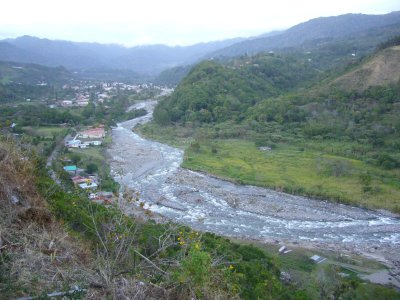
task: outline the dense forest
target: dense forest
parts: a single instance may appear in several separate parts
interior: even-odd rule
[[[276,56],[272,54],[262,54],[252,57],[243,57],[224,64],[213,61],[204,61],[191,70],[178,87],[172,96],[158,105],[154,113],[155,119],[159,124],[170,124],[174,122],[192,122],[219,123],[231,119],[242,120],[247,109],[267,97],[276,96],[286,91],[294,90],[298,86],[305,85],[318,77],[318,72],[308,65],[306,61],[298,60],[291,57]]]

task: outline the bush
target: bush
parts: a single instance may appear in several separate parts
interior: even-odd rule
[[[86,166],[85,172],[89,174],[93,174],[97,172],[98,171],[98,167],[97,164],[93,163],[88,163]]]

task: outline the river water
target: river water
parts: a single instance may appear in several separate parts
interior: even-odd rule
[[[121,123],[112,131],[113,142],[108,151],[113,176],[121,185],[140,193],[140,199],[146,203],[145,207],[156,213],[174,221],[185,224],[197,230],[208,231],[227,236],[270,242],[275,241],[333,249],[345,249],[366,254],[377,255],[397,264],[400,260],[400,220],[398,216],[383,212],[372,211],[350,206],[296,196],[259,187],[239,185],[196,172],[180,168],[183,157],[183,151],[154,141],[147,140],[132,132],[132,128],[138,124],[151,121],[155,100],[136,104],[135,108],[145,108],[149,113],[145,116]],[[125,209],[128,214],[136,208],[132,204]]]

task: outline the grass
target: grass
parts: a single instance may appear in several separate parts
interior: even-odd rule
[[[51,138],[55,135],[60,135],[64,136],[68,130],[68,128],[57,126],[41,126],[35,127],[31,126],[27,126],[22,128],[24,131],[32,135],[38,136],[46,138]]]
[[[294,140],[289,143],[280,143],[271,151],[260,151],[253,141],[241,139],[213,139],[207,136],[203,138],[197,129],[178,126],[161,127],[151,122],[135,129],[141,135],[173,146],[185,149],[183,167],[216,175],[222,178],[240,183],[265,187],[294,194],[304,195],[374,209],[386,209],[400,214],[400,169],[386,170],[369,163],[359,151],[366,151],[365,147],[354,142],[322,141],[298,141]],[[189,146],[197,143],[199,147]],[[192,137],[197,136],[197,141]]]
[[[105,159],[103,147],[88,147],[90,148],[82,149],[71,149],[69,150],[71,154],[78,154],[80,158],[80,161],[76,164],[80,167],[84,169],[88,164],[93,163],[97,165],[98,167],[98,173],[102,178],[108,177],[110,170],[110,169]]]
[[[183,167],[195,170],[211,173],[227,179],[231,179],[240,183],[267,187],[295,194],[301,194],[315,197],[335,200],[346,203],[371,208],[381,208],[393,211],[400,211],[400,178],[395,174],[367,164],[362,161],[324,153],[319,151],[281,144],[271,151],[261,151],[250,141],[233,139],[235,140],[220,140],[200,142],[200,148],[194,149],[190,146],[186,149]],[[361,178],[364,173],[371,177],[368,183],[362,182]]]
[[[91,147],[83,149],[78,149],[74,148],[69,150],[73,153],[75,153],[80,155],[82,159],[82,161],[88,161],[92,162],[101,163],[104,159],[103,150],[101,147],[91,146]]]
[[[194,130],[190,128],[180,127],[181,126],[174,127],[170,126],[166,127],[160,127],[153,123],[149,123],[135,127],[135,132],[150,139],[159,141],[159,142],[167,144],[171,146],[184,149],[188,147],[193,141]]]

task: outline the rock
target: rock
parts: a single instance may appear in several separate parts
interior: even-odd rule
[[[12,195],[11,198],[11,202],[12,204],[16,204],[20,202],[19,198],[15,195]]]
[[[282,271],[281,271],[280,275],[280,279],[282,282],[287,283],[287,284],[291,282],[292,279],[290,274],[288,272]]]

